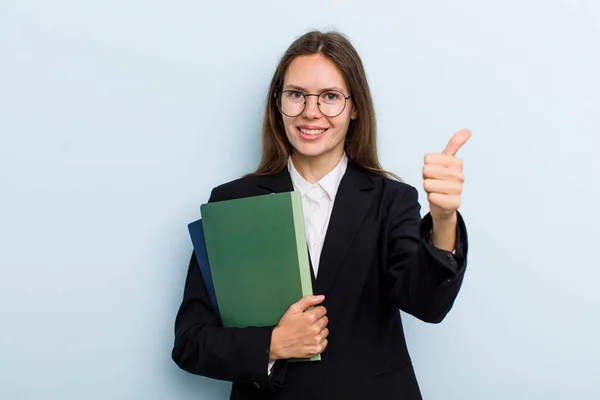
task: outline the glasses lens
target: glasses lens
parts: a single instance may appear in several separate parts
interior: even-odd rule
[[[279,100],[279,106],[281,110],[285,115],[292,116],[296,116],[302,113],[305,103],[305,99],[303,94],[299,92],[295,91],[285,91],[280,94]]]
[[[319,107],[322,113],[326,116],[337,116],[344,110],[345,106],[346,99],[343,93],[335,91],[328,91],[321,94],[319,98]]]

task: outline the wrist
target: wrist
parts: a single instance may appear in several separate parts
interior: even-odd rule
[[[456,240],[457,213],[455,212],[447,217],[433,219],[433,227],[431,235],[432,244],[436,247],[448,251],[454,251]]]
[[[272,332],[271,337],[270,347],[269,354],[269,361],[276,361],[280,359],[282,359],[281,358],[278,352],[279,334],[279,327],[275,327]]]
[[[457,211],[452,212],[452,213],[441,216],[432,214],[432,222],[434,230],[446,230],[455,229],[458,220]]]

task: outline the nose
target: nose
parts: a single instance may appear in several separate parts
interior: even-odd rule
[[[305,100],[306,98],[306,105],[304,110],[302,114],[305,118],[309,119],[313,119],[320,118],[322,115],[318,107],[318,101],[319,97],[315,95],[306,95]]]

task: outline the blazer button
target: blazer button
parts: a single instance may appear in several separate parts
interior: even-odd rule
[[[254,381],[253,383],[256,388],[260,389],[260,384],[258,382]]]

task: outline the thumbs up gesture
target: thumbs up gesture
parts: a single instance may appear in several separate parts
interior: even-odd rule
[[[471,131],[464,129],[455,133],[442,153],[430,153],[426,155],[423,169],[424,189],[427,194],[430,207],[430,211],[434,224],[434,231],[436,225],[447,225],[446,222],[450,222],[455,226],[456,216],[456,212],[460,205],[463,181],[464,183],[463,166],[462,161],[455,156],[457,152],[468,140],[471,136]]]

